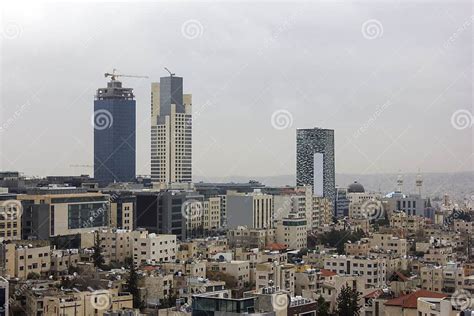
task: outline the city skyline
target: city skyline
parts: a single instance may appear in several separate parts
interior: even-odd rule
[[[53,6],[31,7],[39,12],[31,20],[25,7],[7,7],[6,21],[18,30],[3,41],[5,62],[3,74],[1,149],[1,168],[32,175],[92,173],[90,169],[69,166],[92,164],[91,93],[95,87],[103,85],[102,73],[116,67],[122,72],[149,75],[151,80],[124,80],[124,85],[134,87],[137,103],[137,174],[150,174],[150,136],[149,125],[150,83],[163,75],[165,66],[186,79],[186,90],[194,93],[194,177],[199,179],[235,175],[283,175],[296,173],[295,141],[296,129],[318,127],[334,129],[336,140],[336,173],[359,173],[432,172],[472,171],[472,128],[453,125],[453,115],[462,110],[472,113],[469,58],[469,28],[462,26],[471,19],[462,4],[430,6],[394,4],[380,10],[368,2],[365,9],[349,6],[343,11],[347,22],[341,26],[335,5],[299,3],[293,7],[279,3],[262,22],[250,11],[239,29],[230,26],[219,29],[204,12],[192,12],[192,5],[182,12],[178,4],[167,9],[181,13],[169,21],[169,27],[164,29],[157,26],[155,31],[170,41],[169,49],[163,50],[143,40],[138,31],[160,8],[160,4],[148,4],[149,13],[144,8],[132,10],[133,22],[121,24],[104,20],[80,32],[66,20],[52,20],[51,25],[38,27],[53,11]],[[139,52],[140,59],[108,58],[115,45],[103,46],[101,38],[116,28],[130,35],[137,48],[146,43],[151,50]],[[51,62],[37,42],[40,38],[46,45],[54,40],[45,30],[50,28],[58,32],[69,32],[75,41],[57,48],[52,55],[62,53],[53,61],[58,67],[48,67],[47,80],[39,80]],[[214,4],[213,8],[223,16],[232,11],[236,16],[229,21],[236,21],[243,16],[245,5],[235,9],[231,4]],[[364,23],[373,19],[381,23],[375,38],[361,29]],[[415,26],[408,37],[404,26],[397,25],[387,12]],[[77,17],[85,16],[84,6],[77,5],[63,9]],[[25,61],[17,48],[34,47],[34,54]],[[405,14],[414,7],[430,13],[422,16]],[[237,50],[229,40],[217,45],[231,34],[241,44]],[[118,15],[127,10],[126,4],[112,6]],[[313,30],[311,42],[301,36],[308,28]],[[76,73],[64,86],[62,77],[69,75],[69,68]],[[53,85],[63,93],[50,97]],[[94,5],[97,13],[106,9],[106,5]],[[324,27],[314,21],[313,16],[323,18]],[[422,35],[429,35],[417,45],[412,44]],[[443,8],[455,18],[454,22],[444,15]],[[24,76],[23,62],[32,70]],[[21,81],[7,80],[14,75],[23,77]],[[290,58],[289,49],[294,47],[295,58]],[[192,47],[192,53],[180,49],[187,46]],[[43,112],[51,114],[36,121]],[[332,38],[350,40],[326,42]],[[96,58],[90,58],[98,51],[104,51]],[[221,56],[228,51],[234,58]],[[195,27],[196,33],[190,33],[189,26]],[[26,85],[31,93],[23,93]],[[331,48],[331,55],[323,54]],[[205,42],[206,49],[199,50]],[[34,159],[28,152],[36,153]]]

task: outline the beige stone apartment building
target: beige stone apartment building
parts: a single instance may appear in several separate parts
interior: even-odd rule
[[[31,272],[43,276],[50,272],[51,263],[50,252],[51,251],[50,246],[47,242],[31,241],[31,243],[24,241],[12,242],[2,245],[2,249],[4,261],[5,275],[13,278],[26,279]]]
[[[238,287],[242,287],[250,281],[250,269],[248,261],[241,261],[234,260],[227,262],[220,262],[216,261],[212,262],[207,262],[206,271],[217,271],[222,272],[234,277],[237,281]]]
[[[134,238],[133,247],[133,261],[136,266],[151,264],[157,264],[163,262],[176,261],[176,256],[177,242],[176,235],[159,234],[149,233],[146,231],[134,231],[133,234]]]

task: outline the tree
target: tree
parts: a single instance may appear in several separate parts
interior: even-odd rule
[[[341,316],[352,316],[354,315],[359,316],[361,307],[359,304],[360,295],[356,288],[352,288],[346,285],[343,285],[339,294],[336,301],[336,315]]]
[[[236,278],[226,273],[218,271],[206,271],[206,277],[211,280],[219,281],[223,281],[226,283],[226,287],[230,289],[237,289],[238,287],[238,282]]]
[[[329,310],[329,303],[325,301],[325,299],[320,295],[317,301],[317,315],[320,316],[328,316],[330,315]]]
[[[99,234],[99,231],[96,231],[95,234],[94,244],[93,249],[94,250],[93,257],[94,266],[97,268],[101,269],[104,267],[105,261],[102,255],[101,242]]]
[[[141,302],[139,294],[139,288],[138,286],[139,276],[135,268],[134,264],[131,264],[130,268],[130,272],[128,276],[127,285],[128,292],[133,295],[133,304],[134,308],[140,308],[141,306]]]
[[[40,274],[39,274],[35,272],[29,272],[27,276],[27,279],[32,279],[37,280],[41,278]]]

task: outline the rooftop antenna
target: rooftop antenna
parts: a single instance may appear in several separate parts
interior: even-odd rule
[[[174,73],[173,73],[166,67],[163,68],[170,74],[170,77],[172,77],[176,74]]]

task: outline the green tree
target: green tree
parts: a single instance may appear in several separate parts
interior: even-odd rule
[[[317,315],[320,316],[328,316],[330,315],[329,310],[329,303],[325,301],[325,299],[320,295],[317,301]]]
[[[352,316],[354,315],[359,316],[361,307],[358,303],[360,299],[360,295],[358,291],[346,285],[343,285],[336,301],[336,308],[335,313],[339,316]]]
[[[140,308],[141,306],[141,302],[139,294],[139,288],[138,286],[139,276],[135,268],[134,264],[131,264],[130,268],[130,272],[128,276],[127,282],[127,286],[128,292],[133,295],[133,304],[134,308]]]
[[[29,272],[27,276],[27,279],[32,279],[37,280],[41,278],[40,274],[39,274],[35,272]]]
[[[95,234],[94,244],[93,249],[94,250],[93,257],[94,266],[97,268],[102,269],[104,266],[105,261],[102,254],[101,243],[100,237],[99,235],[99,231],[97,231],[93,234]]]

